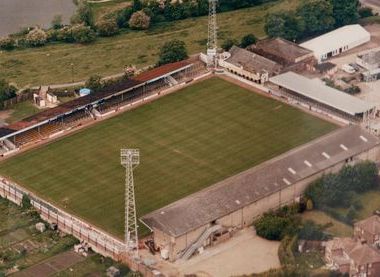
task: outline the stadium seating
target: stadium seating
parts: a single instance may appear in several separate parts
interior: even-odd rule
[[[58,122],[53,122],[41,126],[40,129],[40,133],[42,137],[48,137],[52,134],[59,132],[61,129],[62,131],[62,124]]]
[[[38,131],[37,129],[32,129],[22,133],[15,136],[15,144],[19,147],[23,145],[31,142],[40,140],[42,137]]]
[[[88,112],[84,110],[77,110],[68,115],[65,116],[63,121],[66,126],[68,127],[72,127],[79,124],[82,121],[86,119],[90,119],[91,118]]]

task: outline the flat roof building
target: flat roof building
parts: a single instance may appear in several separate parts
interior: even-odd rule
[[[354,25],[349,25],[342,27],[330,32],[300,44],[300,46],[313,51],[315,58],[320,62],[354,48],[370,41],[371,37],[370,33],[358,24]]]

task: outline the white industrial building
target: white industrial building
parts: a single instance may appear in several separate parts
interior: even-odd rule
[[[320,36],[300,44],[300,46],[313,51],[315,57],[319,63],[324,61],[331,57],[338,55],[344,52],[361,45],[370,41],[371,37],[370,33],[358,24],[353,25],[348,25],[337,29],[333,31]]]

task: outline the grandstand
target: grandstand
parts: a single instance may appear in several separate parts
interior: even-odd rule
[[[126,79],[119,81],[104,88],[100,91],[71,101],[54,108],[39,113],[14,124],[0,128],[0,155],[4,156],[15,151],[28,144],[40,141],[51,137],[57,134],[81,125],[86,122],[96,119],[127,105],[134,101],[145,98],[178,84],[189,82],[196,76],[206,72],[204,67],[200,62],[193,60],[187,60],[169,64],[155,68],[130,79]]]

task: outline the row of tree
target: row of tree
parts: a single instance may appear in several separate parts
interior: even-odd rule
[[[355,193],[363,193],[373,189],[378,188],[378,169],[376,163],[369,161],[364,161],[353,166],[349,165],[345,166],[337,173],[327,174],[313,182],[305,191],[305,196],[313,201],[315,207],[320,209],[340,207],[351,207],[353,197]]]
[[[297,40],[321,34],[344,25],[357,23],[360,16],[368,16],[372,14],[371,10],[367,8],[361,8],[359,0],[306,0],[297,9],[296,11],[291,11],[285,12],[283,11],[269,14],[265,20],[265,30],[268,36],[273,37],[281,37],[290,40]]]

